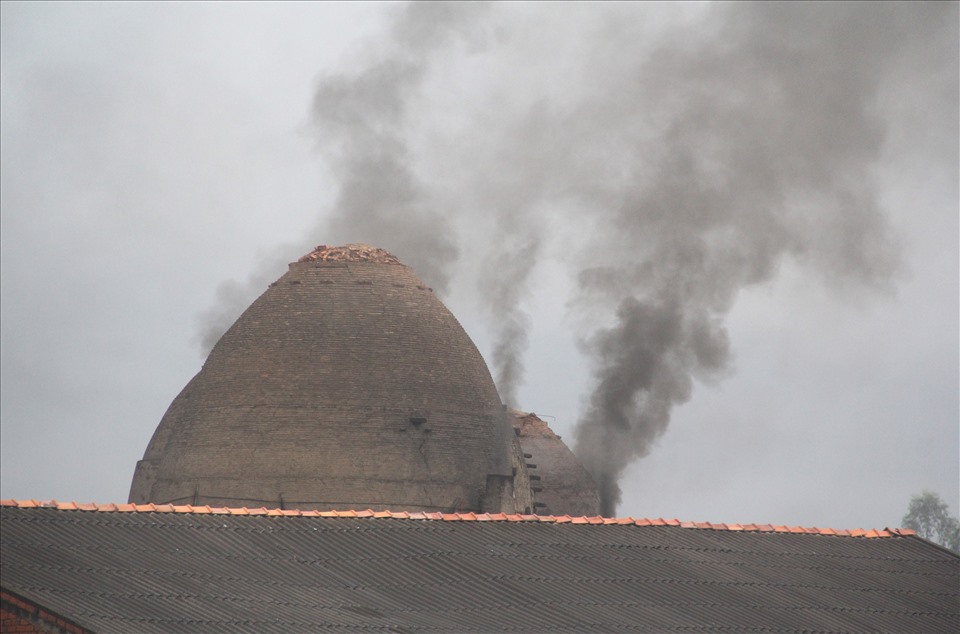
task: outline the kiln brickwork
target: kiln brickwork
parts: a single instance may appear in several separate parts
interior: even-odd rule
[[[290,265],[289,271],[252,304],[214,347],[203,367],[174,400],[157,429],[135,473],[129,500],[136,502],[344,509],[350,508],[524,512],[530,504],[523,463],[511,425],[483,359],[456,319],[409,268],[376,254],[379,250],[352,244],[333,255],[329,249]]]
[[[12,594],[4,590],[0,590],[0,634],[91,634],[87,630],[58,615],[54,614],[33,602]]]
[[[531,469],[533,498],[537,512],[544,514],[563,514],[575,516],[594,516],[600,513],[599,493],[593,479],[558,435],[551,430],[547,423],[533,413],[526,413],[514,410],[512,414],[514,427]]]

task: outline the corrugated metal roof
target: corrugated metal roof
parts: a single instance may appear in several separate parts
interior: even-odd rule
[[[946,632],[960,627],[960,557],[904,532],[892,530],[847,532],[784,527],[705,525],[671,521],[460,514],[293,511],[121,505],[81,505],[4,501],[2,511],[2,580],[4,588],[97,632],[309,632],[321,631],[492,632],[687,631],[772,632]]]

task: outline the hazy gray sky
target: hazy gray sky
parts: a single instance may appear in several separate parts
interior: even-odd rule
[[[0,497],[125,502],[133,469],[166,407],[203,362],[203,347],[293,261],[315,244],[365,241],[392,249],[435,286],[475,341],[501,383],[501,395],[544,417],[573,445],[578,419],[583,447],[619,448],[609,462],[623,492],[617,514],[729,522],[768,522],[848,528],[898,525],[912,493],[938,491],[957,512],[960,483],[957,4],[808,5],[596,4],[408,5],[320,3],[92,4],[2,3],[2,60],[2,232],[2,463]]]

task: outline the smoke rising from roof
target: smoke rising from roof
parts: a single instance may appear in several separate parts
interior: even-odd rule
[[[563,251],[577,285],[570,305],[585,326],[577,335],[593,369],[594,384],[578,423],[576,452],[601,485],[604,514],[615,513],[623,469],[648,452],[669,423],[672,407],[689,399],[695,380],[712,381],[728,371],[731,351],[723,321],[741,289],[771,280],[788,257],[839,291],[890,291],[900,267],[897,242],[875,192],[872,169],[882,150],[886,129],[882,100],[894,89],[908,89],[916,66],[949,73],[950,26],[956,19],[957,5],[725,4],[694,8],[657,5],[575,5],[560,18],[536,6],[417,3],[401,7],[388,35],[367,52],[363,66],[320,79],[312,109],[320,149],[341,186],[336,203],[312,242],[361,241],[388,248],[442,293],[466,241],[482,263],[479,286],[497,337],[492,360],[503,400],[514,405],[530,323],[522,304],[538,262]],[[470,83],[470,100],[459,99]]]
[[[517,404],[517,391],[522,382],[524,370],[523,355],[527,347],[530,318],[522,308],[521,302],[534,266],[540,254],[540,240],[535,236],[523,236],[517,233],[498,231],[498,237],[484,263],[480,279],[480,291],[486,308],[493,323],[494,341],[491,358],[494,369],[495,380],[501,399],[505,404],[513,406]],[[517,242],[517,237],[524,238],[523,242]]]
[[[657,122],[653,144],[641,144],[628,162],[633,184],[607,192],[612,203],[604,212],[608,262],[583,268],[579,276],[581,301],[617,307],[615,323],[584,338],[583,348],[594,362],[595,389],[577,426],[577,452],[601,485],[602,512],[612,515],[621,497],[617,480],[631,461],[646,454],[667,425],[672,406],[689,400],[692,377],[714,378],[728,366],[729,348],[723,321],[741,288],[771,279],[784,256],[792,256],[841,287],[889,288],[898,266],[898,249],[876,197],[871,169],[882,148],[885,127],[876,110],[878,95],[907,39],[932,26],[927,8],[872,7],[869,21],[856,5],[811,8],[798,4],[722,6],[715,16],[715,31],[704,38],[692,30],[681,30],[635,67],[634,86],[653,110],[639,109],[625,118],[648,117]],[[601,110],[614,106],[601,100]]]

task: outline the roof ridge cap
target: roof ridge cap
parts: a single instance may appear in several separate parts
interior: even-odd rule
[[[321,517],[363,519],[397,519],[427,521],[512,522],[532,522],[561,524],[624,525],[666,527],[678,529],[715,530],[738,532],[773,532],[867,538],[890,537],[916,537],[915,530],[903,528],[863,529],[837,529],[826,527],[812,527],[760,524],[721,523],[682,521],[677,519],[556,515],[537,515],[463,512],[457,513],[440,513],[424,511],[358,510],[312,510],[300,509],[211,507],[207,505],[186,505],[118,503],[81,503],[9,498],[0,500],[0,507],[34,508],[50,509],[63,512],[140,513],[158,512],[162,513],[207,515],[212,513],[242,516],[293,517]]]

